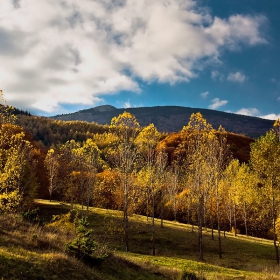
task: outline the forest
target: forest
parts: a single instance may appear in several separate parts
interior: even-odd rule
[[[90,206],[107,209],[120,210],[123,214],[122,230],[125,251],[130,251],[130,219],[133,214],[142,214],[151,220],[152,254],[156,255],[156,234],[155,219],[176,221],[196,226],[198,242],[197,252],[200,260],[204,259],[203,229],[207,227],[218,232],[218,254],[221,259],[223,254],[221,238],[228,232],[250,236],[266,238],[273,240],[276,264],[279,264],[278,241],[280,234],[280,214],[279,210],[280,196],[280,120],[275,121],[273,127],[266,134],[255,140],[241,136],[241,147],[231,141],[239,137],[227,132],[221,126],[215,130],[200,113],[192,114],[187,124],[177,133],[160,133],[153,124],[141,128],[134,115],[126,112],[112,118],[110,125],[98,125],[94,123],[54,121],[39,117],[31,117],[28,113],[15,116],[11,107],[6,106],[3,97],[0,115],[0,210],[2,214],[30,211],[35,198],[45,198],[67,203],[73,208],[75,204],[80,203],[82,216],[87,217]],[[243,145],[247,146],[242,153]]]

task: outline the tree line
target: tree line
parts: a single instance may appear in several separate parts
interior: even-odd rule
[[[37,182],[46,182],[44,187],[50,200],[55,199],[68,202],[82,204],[82,214],[86,216],[89,206],[116,209],[123,211],[124,248],[129,252],[130,228],[129,217],[134,213],[146,215],[151,222],[151,230],[153,254],[156,254],[156,233],[155,218],[160,218],[162,228],[164,225],[163,218],[187,223],[197,226],[199,257],[203,261],[203,228],[209,227],[218,231],[218,254],[222,258],[222,238],[228,231],[250,235],[273,238],[276,260],[279,265],[277,235],[279,231],[280,169],[280,120],[275,121],[273,129],[255,141],[251,143],[250,161],[242,162],[233,157],[228,144],[226,131],[221,127],[216,130],[206,121],[200,113],[192,114],[188,122],[179,133],[181,139],[172,151],[166,144],[166,135],[160,134],[153,124],[141,128],[134,115],[127,112],[113,118],[105,130],[94,133],[89,133],[87,138],[80,141],[72,139],[58,145],[47,148],[38,145],[22,127],[17,125],[7,106],[1,108],[0,139],[0,166],[1,170],[0,185],[0,211],[4,213],[32,208],[32,200],[40,195],[42,188]]]

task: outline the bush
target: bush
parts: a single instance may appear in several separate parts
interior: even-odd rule
[[[180,280],[199,280],[199,279],[194,272],[186,271],[188,270],[184,269],[180,278]]]
[[[39,212],[39,208],[37,208],[35,209],[29,210],[25,212],[21,212],[20,215],[22,218],[22,219],[31,223],[41,223],[41,221],[38,214]]]
[[[78,213],[77,211],[72,209],[66,214],[54,215],[53,214],[52,219],[50,222],[47,226],[48,227],[53,228],[58,230],[62,228],[67,231],[70,232],[76,231],[75,230],[75,223],[78,219]]]

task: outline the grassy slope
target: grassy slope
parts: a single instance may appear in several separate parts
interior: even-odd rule
[[[198,262],[197,239],[196,228],[186,225],[164,221],[164,228],[160,228],[160,222],[156,220],[157,253],[156,257],[151,256],[151,231],[150,220],[145,217],[135,215],[131,216],[130,254],[124,252],[123,236],[121,228],[121,212],[91,208],[90,221],[94,229],[95,237],[101,245],[107,246],[113,252],[100,266],[86,265],[67,255],[64,251],[64,244],[74,236],[72,232],[61,231],[57,232],[53,230],[36,226],[31,226],[11,216],[0,217],[0,274],[3,279],[109,279],[178,279],[183,268],[207,279],[278,279],[276,273],[262,272],[266,270],[270,271],[275,270],[274,254],[272,242],[253,238],[248,238],[241,236],[235,237],[229,233],[222,239],[223,253],[223,258],[219,259],[217,253],[217,235],[212,241],[210,230],[204,232],[204,262]],[[47,218],[54,214],[68,211],[68,206],[53,202],[53,204],[39,199],[37,203],[40,207],[42,215]]]

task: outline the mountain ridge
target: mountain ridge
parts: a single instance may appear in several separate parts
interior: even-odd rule
[[[102,105],[72,113],[54,116],[50,117],[51,119],[67,121],[72,121],[76,120],[81,121],[94,122],[103,125],[109,124],[112,118],[126,111],[134,115],[141,126],[146,126],[152,123],[156,126],[159,131],[171,133],[180,131],[184,125],[187,125],[189,118],[192,113],[200,112],[207,121],[209,123],[216,129],[221,125],[226,129],[226,131],[245,135],[254,138],[256,138],[264,134],[272,128],[274,121],[263,119],[257,117],[241,115],[214,110],[209,109],[195,108],[171,105],[167,106],[140,107],[126,108],[119,108],[109,105]]]

